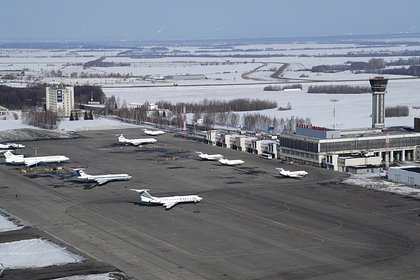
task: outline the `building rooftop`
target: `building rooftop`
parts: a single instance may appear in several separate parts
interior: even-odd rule
[[[407,167],[402,167],[401,169],[412,172],[419,173],[420,173],[420,167],[414,166],[411,166]]]

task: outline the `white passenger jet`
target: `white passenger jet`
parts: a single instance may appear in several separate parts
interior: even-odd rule
[[[212,155],[201,153],[203,152],[195,152],[197,153],[199,157],[203,160],[215,161],[223,158],[223,155],[219,154],[210,154]]]
[[[129,144],[134,146],[138,146],[143,145],[156,143],[158,141],[154,138],[150,138],[136,139],[128,139],[126,138],[122,135],[120,135],[118,139],[120,143]]]
[[[244,164],[244,161],[239,159],[237,160],[231,160],[222,158],[218,160],[222,165],[235,166]]]
[[[275,168],[280,172],[278,173],[284,177],[297,178],[301,178],[305,177],[308,173],[309,172],[303,171],[291,171],[285,170],[282,168]]]
[[[145,134],[153,136],[161,135],[165,133],[164,131],[160,130],[152,130],[144,129]]]
[[[151,195],[148,193],[149,189],[130,189],[133,191],[137,192],[140,196],[141,200],[143,203],[152,204],[161,204],[166,208],[164,209],[168,210],[174,206],[179,203],[188,203],[192,202],[197,203],[201,201],[202,199],[203,198],[197,195],[175,196],[165,197],[155,197]]]
[[[8,143],[4,144],[0,144],[0,149],[17,149],[24,148],[26,147],[22,144],[12,143]]]
[[[68,159],[70,158],[60,155],[49,156],[33,157],[26,157],[25,159],[24,155],[15,155],[10,151],[6,151],[4,154],[6,158],[6,163],[19,164],[24,164],[28,167],[35,165],[49,163],[59,163],[70,160]]]
[[[102,185],[108,182],[113,181],[120,181],[125,180],[125,181],[129,180],[133,177],[127,174],[116,174],[96,175],[90,175],[86,173],[85,173],[83,169],[75,169],[75,170],[79,176],[78,179],[82,179],[88,181],[95,181],[100,185]]]

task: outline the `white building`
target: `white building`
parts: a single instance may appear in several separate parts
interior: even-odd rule
[[[388,179],[391,181],[398,183],[402,183],[411,186],[420,186],[420,167],[416,166],[405,166],[403,167],[390,167],[388,171]]]
[[[71,113],[74,109],[74,87],[68,86],[57,85],[55,86],[51,86],[46,88],[46,110],[57,112],[58,116],[63,117],[69,117]]]

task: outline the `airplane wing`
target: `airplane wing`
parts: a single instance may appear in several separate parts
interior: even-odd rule
[[[41,161],[43,160],[37,160],[31,159],[33,160],[26,160],[24,161],[27,167],[32,167],[30,166],[36,165],[43,162]]]
[[[94,180],[100,185],[102,185],[110,181],[108,180],[110,179],[98,178]]]
[[[166,210],[168,210],[177,204],[179,202],[166,202],[168,203],[164,203],[163,206],[164,206]]]

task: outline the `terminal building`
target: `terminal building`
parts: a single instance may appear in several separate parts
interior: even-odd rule
[[[234,132],[225,130],[221,131],[215,130],[210,130],[208,131],[198,132],[195,134],[190,136],[191,139],[199,140],[211,145],[218,146],[244,152],[252,153],[268,159],[274,159],[278,158],[278,141],[270,139],[261,139],[261,137],[253,136],[249,136],[242,134],[238,132]]]
[[[279,135],[280,145],[280,158],[287,161],[299,162],[303,164],[318,166],[339,171],[344,171],[357,173],[376,170],[385,167],[394,162],[414,161],[420,159],[420,119],[415,119],[414,129],[407,127],[385,127],[385,109],[384,109],[387,80],[381,77],[377,77],[370,80],[372,91],[372,127],[364,129],[342,130],[338,130],[305,125],[297,126],[295,133],[283,134]]]
[[[400,127],[381,129],[347,130],[335,130],[324,128],[308,126],[297,126],[295,134],[280,134],[280,158],[289,161],[293,161],[340,171],[352,171],[356,172],[356,169],[377,168],[388,163],[420,160],[420,129],[416,130]]]
[[[69,117],[74,109],[75,108],[74,103],[74,87],[70,86],[57,85],[53,86],[46,87],[46,110],[52,111],[57,113],[59,117]]]

